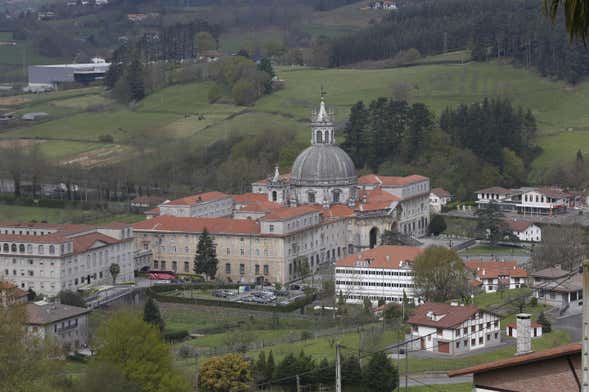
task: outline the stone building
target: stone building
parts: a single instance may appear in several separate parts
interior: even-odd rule
[[[51,303],[31,303],[25,305],[26,313],[26,318],[25,327],[28,333],[43,339],[52,339],[67,352],[75,351],[88,345],[88,326],[87,317],[90,312],[90,309],[61,304]]]
[[[134,243],[131,225],[114,223],[98,227],[86,225],[30,223],[0,223],[0,278],[13,283],[22,290],[32,289],[38,294],[53,296],[63,289],[75,290],[103,284],[113,284],[109,269],[113,262],[120,266],[118,281],[134,281]]]
[[[358,178],[353,161],[336,143],[336,134],[332,112],[327,109],[322,98],[319,109],[312,114],[310,146],[296,157],[290,174],[280,174],[277,166],[271,177],[252,183],[252,193],[231,196],[218,192],[210,192],[164,203],[147,213],[152,219],[135,224],[137,258],[145,259],[151,257],[151,267],[155,269],[167,269],[182,273],[191,273],[199,236],[205,228],[214,236],[219,260],[218,278],[250,282],[262,280],[284,283],[297,278],[306,271],[314,271],[320,263],[337,260],[350,254],[380,245],[383,232],[390,230],[400,230],[407,235],[419,236],[426,234],[429,217],[429,179],[421,176],[391,177],[370,175]]]

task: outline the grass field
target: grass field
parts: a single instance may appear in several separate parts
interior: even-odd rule
[[[571,88],[559,82],[547,80],[505,62],[435,65],[429,64],[405,68],[368,70],[348,69],[313,69],[301,67],[277,67],[277,73],[285,82],[285,88],[261,99],[252,107],[240,107],[229,104],[210,104],[207,99],[210,82],[184,84],[166,88],[148,97],[133,111],[115,104],[100,94],[100,88],[67,91],[35,96],[32,101],[23,105],[18,111],[44,110],[52,116],[49,121],[6,131],[0,135],[3,139],[26,138],[50,139],[62,144],[75,142],[83,144],[48,148],[51,157],[59,159],[75,156],[95,148],[87,143],[97,141],[101,135],[110,134],[115,138],[115,143],[125,143],[131,137],[144,137],[158,133],[171,138],[186,138],[193,143],[209,143],[235,132],[251,134],[266,130],[294,130],[306,141],[310,112],[318,103],[320,86],[324,85],[328,92],[327,101],[336,111],[336,118],[340,123],[345,120],[351,105],[359,100],[369,101],[380,96],[390,96],[395,85],[401,83],[410,85],[409,100],[423,101],[438,113],[447,106],[471,102],[494,96],[508,97],[516,103],[532,109],[538,120],[540,136],[537,141],[546,151],[534,162],[531,177],[556,163],[574,159],[577,149],[589,151],[589,114],[585,109],[589,96],[589,82]],[[464,57],[464,52],[444,54],[440,59],[455,59]],[[96,106],[108,109],[104,112],[88,111]]]
[[[524,249],[515,247],[496,246],[486,245],[478,245],[467,249],[460,252],[459,253],[463,255],[477,255],[481,254],[500,255],[508,256],[511,255],[526,255],[530,253]]]
[[[144,215],[129,214],[104,215],[104,213],[90,210],[49,208],[18,206],[0,204],[0,221],[11,221],[28,222],[33,221],[40,222],[57,223],[82,222],[90,224],[99,224],[113,222],[133,223],[144,219]]]

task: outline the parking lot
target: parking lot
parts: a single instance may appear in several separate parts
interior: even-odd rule
[[[297,284],[293,284],[286,289],[281,289],[279,290],[271,286],[266,286],[262,288],[249,289],[249,286],[243,286],[239,289],[218,289],[213,291],[213,296],[235,302],[244,303],[251,303],[269,305],[287,305],[296,300],[305,296],[304,290],[306,286]]]

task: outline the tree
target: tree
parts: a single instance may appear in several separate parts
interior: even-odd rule
[[[240,80],[232,87],[232,96],[235,104],[245,106],[252,105],[258,97],[256,93],[256,86],[254,81],[245,78]]]
[[[454,250],[439,246],[432,246],[425,249],[423,253],[416,257],[414,264],[414,282],[416,290],[428,301],[437,302],[443,302],[455,298],[460,298],[465,294],[467,286],[467,275],[465,271],[464,263]]]
[[[201,367],[199,373],[199,389],[204,392],[227,392],[234,391],[249,390],[252,378],[251,364],[242,355],[236,354],[229,354],[222,356],[212,357],[205,361]]]
[[[81,307],[85,307],[86,305],[84,300],[80,294],[69,290],[63,290],[58,293],[59,302],[62,304],[73,306]]]
[[[26,317],[26,307],[18,306],[0,307],[0,391],[21,392],[57,392],[56,384],[58,380],[57,374],[61,374],[63,362],[55,359],[64,354],[57,347],[35,335],[27,334],[23,325]]]
[[[342,384],[350,386],[351,385],[362,385],[362,371],[358,357],[351,356],[349,357],[343,357],[341,364]]]
[[[213,279],[216,275],[218,262],[216,255],[216,247],[206,227],[201,234],[199,240],[197,247],[197,250],[194,262],[194,272],[198,274],[205,274],[209,279]]]
[[[272,80],[275,76],[275,73],[271,63],[270,59],[269,59],[265,57],[260,60],[260,61],[258,65],[258,70],[265,73],[269,76],[268,80],[265,84],[264,86],[265,94],[270,94],[272,91]]]
[[[441,233],[445,231],[447,227],[444,217],[441,215],[434,215],[430,222],[428,230],[430,234],[437,236]]]
[[[562,8],[565,16],[565,25],[570,38],[581,38],[584,43],[589,36],[589,0],[544,0],[544,10],[554,22],[557,17],[559,8]]]
[[[254,379],[256,383],[257,384],[264,383],[266,382],[267,368],[266,360],[265,351],[260,351],[257,361],[255,362],[254,373]]]
[[[269,382],[273,377],[276,365],[275,366],[275,362],[272,350],[271,349],[266,360],[265,377]]]
[[[196,47],[199,53],[201,54],[206,51],[216,49],[217,43],[214,37],[210,33],[205,31],[201,31],[196,34],[195,41]]]
[[[116,284],[116,279],[120,272],[120,268],[119,264],[115,263],[112,263],[109,268],[109,271],[112,277],[113,283],[113,285]]]
[[[119,312],[101,324],[97,332],[97,351],[96,360],[101,364],[106,364],[118,368],[125,375],[126,379],[137,385],[145,392],[186,392],[191,390],[185,377],[174,369],[172,358],[169,346],[162,341],[158,328],[145,322],[135,314]]]
[[[76,392],[102,392],[106,391],[111,392],[141,392],[141,388],[136,384],[130,381],[120,369],[111,364],[92,361],[88,366],[86,371],[77,384],[73,389]]]
[[[158,305],[152,297],[149,297],[144,306],[143,319],[147,323],[152,325],[157,326],[160,332],[164,330],[165,322],[161,316],[161,314]]]
[[[393,365],[387,356],[384,352],[378,352],[373,354],[371,358],[363,372],[363,380],[367,390],[374,392],[389,392],[395,389],[398,385],[399,377],[398,370]]]
[[[510,232],[508,227],[505,221],[505,217],[498,204],[492,201],[485,207],[481,207],[476,211],[477,221],[477,232],[482,236],[488,239],[492,246],[494,245],[499,241],[504,239]]]
[[[538,317],[538,322],[542,327],[542,331],[543,333],[547,333],[551,332],[551,324],[547,318],[546,317],[543,311],[541,311]]]
[[[130,99],[135,101],[139,101],[145,97],[144,77],[144,73],[143,66],[140,59],[138,54],[135,54],[132,59],[126,71],[125,77],[128,88],[128,95]]]
[[[345,304],[345,302],[342,290],[340,289],[338,296],[338,303],[337,301],[338,306],[344,306]]]
[[[575,226],[561,226],[547,225],[542,228],[542,242],[534,247],[531,260],[534,270],[537,270],[554,266],[557,262],[563,270],[572,271],[582,262],[586,255],[586,250],[585,235],[583,229]]]

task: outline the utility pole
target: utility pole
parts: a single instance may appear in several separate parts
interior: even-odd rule
[[[408,354],[409,356],[408,347],[408,340],[406,340],[405,343],[405,391],[408,392]]]
[[[297,392],[301,392],[300,385],[300,378],[298,374],[296,376],[296,390]]]
[[[589,291],[589,260],[585,260],[582,267],[583,277],[583,314],[582,337],[582,381],[581,392],[589,392],[589,319],[589,303],[588,299]]]
[[[336,344],[336,381],[335,392],[342,392],[341,385],[341,366],[340,349],[340,345],[338,341]]]

